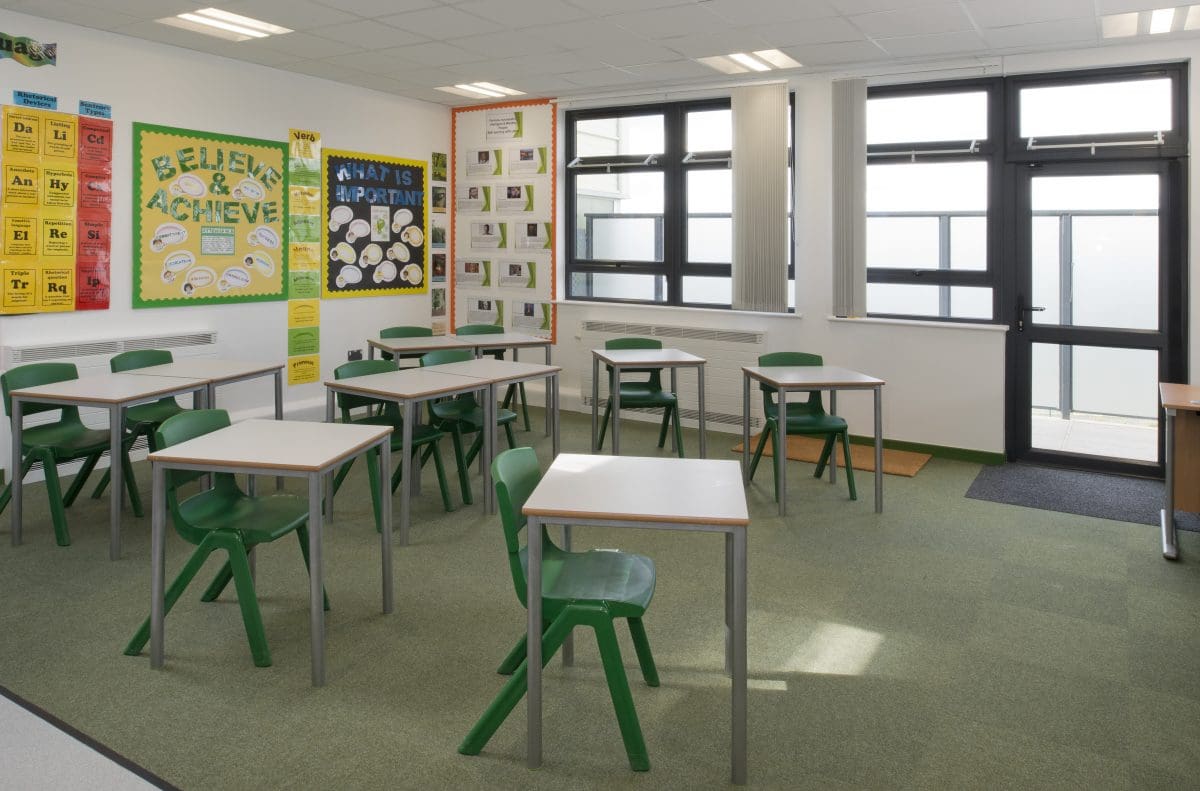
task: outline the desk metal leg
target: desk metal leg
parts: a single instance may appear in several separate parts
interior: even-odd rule
[[[281,369],[274,372],[274,400],[275,408],[274,410],[275,420],[283,421],[283,381],[282,377],[283,371]],[[284,487],[284,478],[280,476],[276,478],[276,489],[281,491]]]
[[[612,402],[611,421],[612,455],[619,455],[620,398],[620,387],[621,369],[619,365],[612,366],[611,393],[610,397]]]
[[[749,466],[750,452],[749,448],[750,440],[750,397],[751,381],[749,375],[743,375],[742,430],[742,472],[744,485],[749,485]]]
[[[542,647],[541,634],[542,612],[542,541],[532,539],[528,544],[527,601],[527,765],[530,769],[540,767],[542,760]],[[540,520],[535,516],[529,516],[527,524],[527,536],[540,536]]]
[[[733,600],[733,613],[732,690],[731,779],[733,783],[741,785],[747,783],[747,540],[745,528],[736,528],[732,534]]]
[[[548,399],[548,410],[552,416],[548,423],[552,439],[552,453],[555,458],[560,453],[560,405],[559,378],[557,372],[548,379],[548,393],[553,397]]]
[[[376,349],[374,345],[368,343],[367,348],[368,346],[368,360],[374,360],[376,353]]]
[[[778,500],[779,516],[786,516],[787,495],[786,491],[787,483],[786,465],[787,457],[787,424],[786,415],[787,389],[780,386],[778,390],[777,409],[777,427],[775,447],[772,448],[774,467],[776,475],[776,493]]]
[[[10,507],[11,511],[11,542],[14,547],[21,545],[24,466],[23,462],[22,447],[23,400],[13,397],[11,401],[11,459],[10,470],[12,474]]]
[[[676,398],[676,421],[681,420],[678,395],[677,374],[677,367],[670,367],[670,388],[671,392]],[[674,432],[669,432],[671,437],[670,448],[673,453],[678,453],[676,445]]]
[[[164,664],[164,636],[165,614],[164,596],[166,504],[165,499],[165,471],[161,464],[152,462],[152,511],[151,568],[152,576],[150,655],[151,667],[155,669],[162,668]]]
[[[401,406],[403,419],[401,457],[401,513],[399,533],[399,541],[402,546],[406,546],[408,542],[411,513],[411,505],[412,489],[410,483],[414,466],[413,454],[408,451],[411,446],[414,415],[414,402],[406,399]],[[381,490],[381,500],[390,501],[391,495],[389,476],[385,471],[390,471],[390,467],[381,468],[384,484]]]
[[[484,440],[481,456],[485,506],[485,513],[489,515],[495,513],[495,497],[493,489],[491,474],[491,463],[494,457],[497,443],[497,431],[496,420],[497,416],[496,401],[497,394],[495,383],[489,383],[486,389],[486,394],[484,418]]]
[[[875,513],[882,513],[883,507],[883,436],[882,421],[881,388],[877,386],[874,389],[875,456]]]
[[[598,383],[599,367],[599,362],[597,357],[593,356],[592,365],[592,392],[591,415],[591,449],[592,453],[597,453],[599,449],[597,443],[598,407],[598,401],[599,387]]]
[[[837,455],[836,443],[831,449],[829,460],[829,484],[836,485]],[[837,415],[837,390],[829,390],[830,402],[830,415]],[[848,476],[851,473],[847,472]]]
[[[328,520],[332,521],[333,515],[333,509],[335,493],[332,484],[333,474],[331,473],[329,480],[330,481],[326,495],[324,506],[326,515]],[[326,395],[326,407],[325,422],[330,423],[335,422],[335,393],[327,388]]]
[[[325,685],[325,626],[323,600],[323,583],[322,522],[321,507],[323,474],[316,472],[308,473],[309,515],[308,533],[310,562],[310,627],[312,684],[319,687]]]
[[[549,394],[547,391],[546,398],[546,406],[547,414],[545,417],[545,427],[546,435],[549,436],[552,430],[551,423],[551,419],[549,414],[551,409]],[[545,365],[552,365],[551,358],[552,356],[550,343],[545,346]],[[555,405],[554,409],[557,409],[557,405]]]
[[[391,439],[389,435],[383,439],[379,446],[380,462],[378,474],[381,497],[381,553],[382,575],[382,609],[384,614],[392,613],[394,608],[393,554],[392,549],[392,508],[390,492],[390,447]],[[366,453],[373,453],[375,449],[369,449]]]
[[[1177,560],[1179,555],[1174,514],[1175,508],[1174,486],[1175,440],[1175,425],[1176,409],[1165,409],[1166,420],[1165,427],[1165,497],[1164,508],[1160,515],[1163,558],[1170,560]]]
[[[705,383],[704,366],[702,364],[697,366],[698,388],[698,401],[699,411],[698,422],[700,453],[700,458],[707,458],[706,437],[706,414]]]
[[[114,405],[109,408],[110,435],[110,561],[119,559],[121,551],[120,521],[124,495],[122,440],[123,436],[123,408],[119,405]]]
[[[725,550],[725,594],[724,598],[725,612],[725,638],[724,669],[726,674],[732,676],[733,668],[733,661],[732,657],[734,634],[733,622],[734,600],[733,590],[735,586],[734,577],[733,532],[726,532],[724,536]]]
[[[574,645],[573,638],[574,634],[572,629],[567,635],[562,645],[562,665],[565,667],[573,666],[574,662]],[[564,524],[562,527],[562,547],[564,551],[570,551],[571,547],[571,526]]]

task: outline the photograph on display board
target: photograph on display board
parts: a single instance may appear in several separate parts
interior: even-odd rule
[[[134,308],[277,300],[286,299],[288,237],[286,219],[288,215],[287,143],[136,123],[134,127]]]
[[[510,301],[510,308],[512,325],[514,329],[541,333],[548,332],[551,327],[551,304],[547,302],[517,301]]]
[[[466,186],[456,192],[456,210],[465,213],[482,213],[491,211],[491,199],[492,187],[488,185],[472,185]]]
[[[443,185],[433,185],[431,188],[431,211],[435,213],[445,213],[447,209],[447,187]]]
[[[551,245],[552,231],[551,223],[545,222],[535,222],[517,221],[512,223],[513,227],[514,248],[533,250],[549,249]]]
[[[502,149],[482,148],[467,150],[465,154],[464,169],[467,176],[502,176],[502,166],[503,154]]]
[[[440,252],[431,254],[431,282],[436,283],[444,283],[447,279],[447,272],[446,253]]]
[[[534,212],[534,186],[530,184],[510,184],[497,187],[497,198],[496,203],[497,211],[506,212]]]
[[[489,221],[485,222],[470,222],[470,247],[477,249],[498,249],[507,247],[507,230],[503,222]]]
[[[446,153],[442,152],[433,152],[431,155],[431,180],[435,182],[444,182],[447,180],[448,166],[448,158]]]
[[[490,276],[491,262],[487,260],[473,259],[458,259],[456,263],[455,280],[456,285],[466,285],[487,287],[491,285]]]
[[[324,184],[321,244],[325,254],[322,294],[326,297],[353,297],[424,293],[428,288],[426,264],[429,241],[426,237],[426,162],[327,149],[322,154]]]
[[[547,174],[547,147],[542,146],[538,147],[523,147],[508,149],[508,171],[509,175],[530,174]]]
[[[497,261],[498,279],[498,285],[503,288],[515,288],[532,289],[537,287],[536,276],[536,262],[531,261],[504,260]]]

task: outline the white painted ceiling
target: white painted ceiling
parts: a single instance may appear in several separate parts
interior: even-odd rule
[[[496,82],[536,96],[568,96],[732,80],[693,60],[700,57],[771,48],[780,49],[805,65],[801,72],[963,57],[989,58],[1016,53],[1101,46],[1099,15],[1163,7],[1162,0],[740,0],[272,0],[19,0],[0,3],[3,8],[447,105],[470,104],[470,100],[433,90],[438,86],[477,81]],[[235,43],[159,24],[155,19],[211,5],[294,29],[295,33]]]

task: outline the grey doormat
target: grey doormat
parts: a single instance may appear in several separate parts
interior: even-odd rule
[[[1014,463],[1000,465],[984,466],[967,491],[965,497],[1040,509],[1135,523],[1158,525],[1164,498],[1163,481]],[[1200,532],[1200,515],[1177,511],[1177,528]]]

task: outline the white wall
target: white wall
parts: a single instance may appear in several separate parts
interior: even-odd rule
[[[112,104],[114,127],[111,306],[107,311],[0,317],[0,345],[65,341],[210,329],[219,331],[219,354],[225,358],[283,362],[286,356],[286,302],[132,310],[131,122],[137,121],[283,141],[292,127],[321,131],[324,146],[424,160],[435,150],[449,152],[449,110],[445,107],[150,42],[0,10],[0,30],[58,44],[58,66],[30,69],[9,61],[0,62],[0,102],[10,103],[13,88],[57,95],[60,111],[75,112],[79,98]],[[332,368],[345,360],[348,348],[365,348],[365,337],[387,325],[429,323],[429,295],[325,300],[321,306],[321,356],[323,377],[332,377]],[[247,414],[268,408],[273,396],[269,379],[224,387],[218,394],[218,405]],[[324,387],[319,383],[284,388],[289,412],[324,403]],[[7,460],[7,440],[0,455]]]

